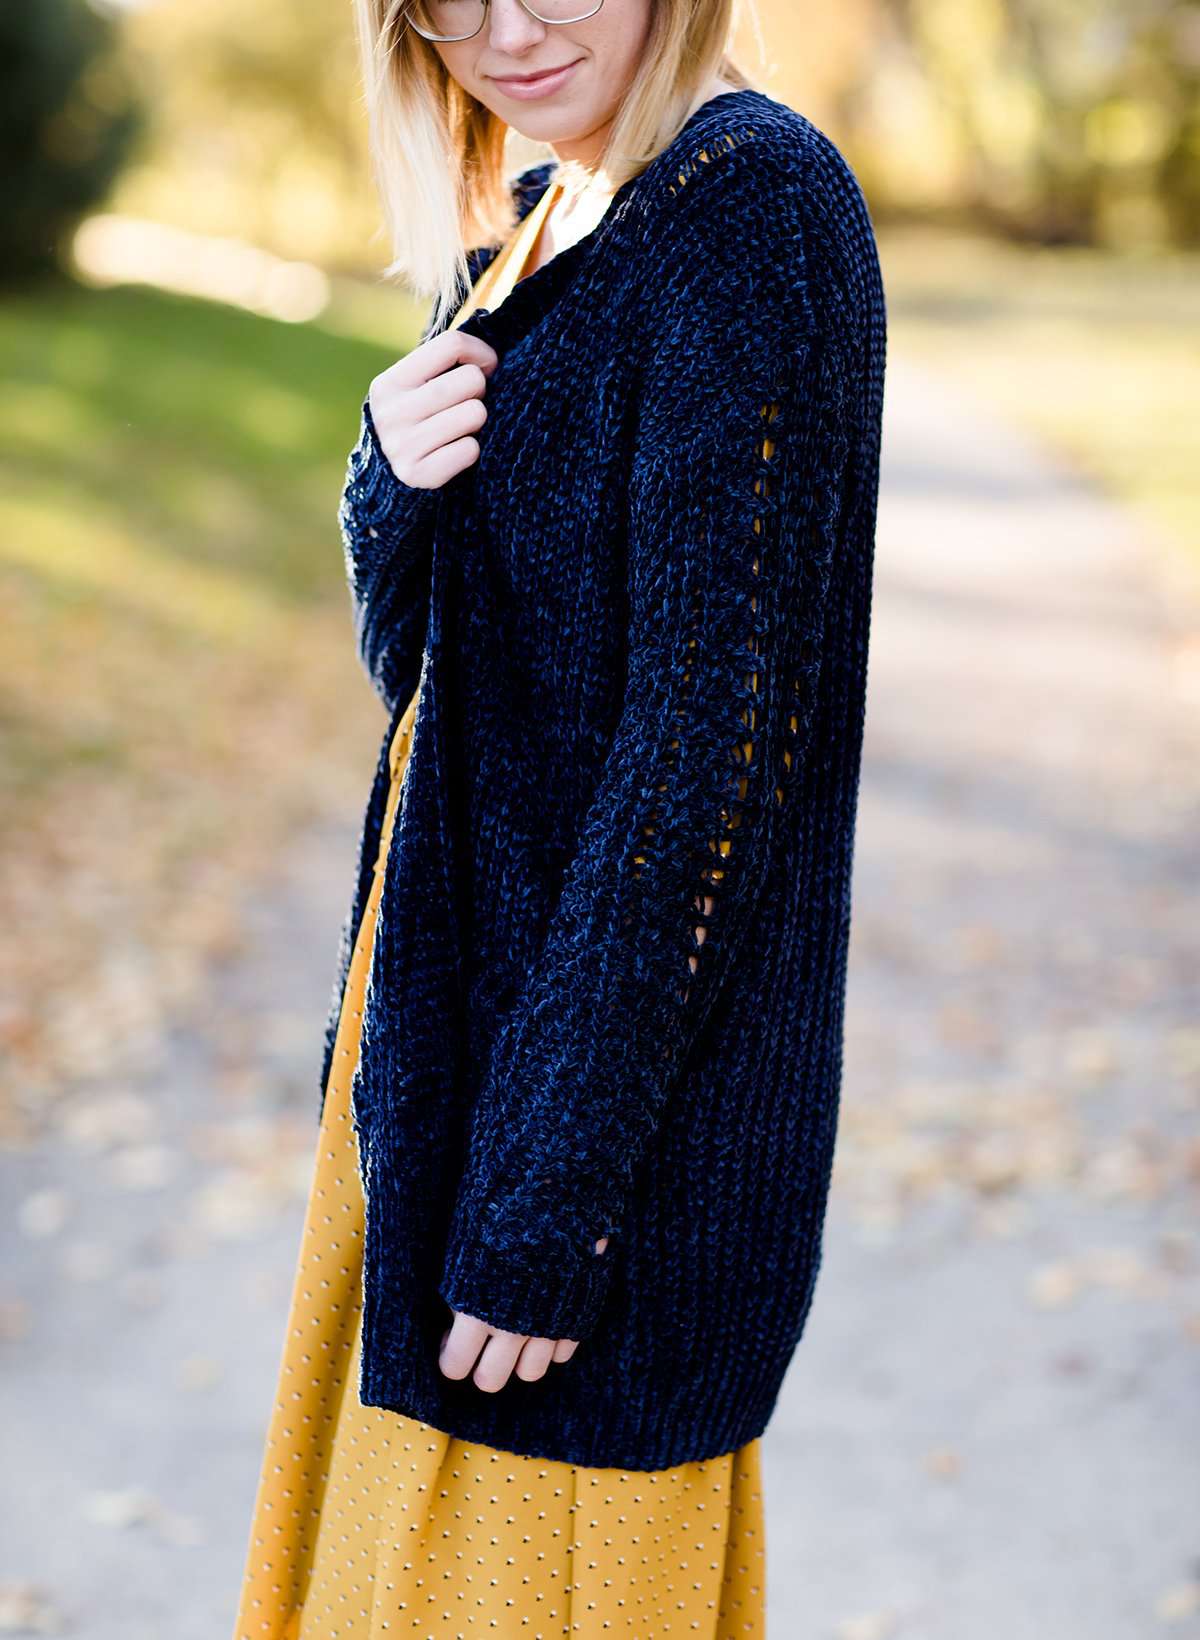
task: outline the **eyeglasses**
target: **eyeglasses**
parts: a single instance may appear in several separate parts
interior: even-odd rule
[[[485,22],[490,0],[411,0],[407,13],[407,19],[413,28],[426,39],[438,41],[456,41],[468,39],[479,33]],[[603,0],[590,4],[588,0],[536,0],[536,5],[527,0],[519,2],[530,15],[547,24],[557,25],[580,22],[596,14],[601,8]]]

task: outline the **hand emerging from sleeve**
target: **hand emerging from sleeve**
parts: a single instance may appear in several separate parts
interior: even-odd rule
[[[578,1346],[578,1341],[564,1338],[552,1339],[504,1331],[477,1318],[460,1312],[453,1312],[453,1322],[443,1336],[438,1364],[444,1376],[460,1380],[470,1375],[478,1388],[492,1393],[502,1388],[515,1368],[517,1376],[526,1381],[535,1381],[543,1376],[551,1364],[568,1361]],[[601,1255],[605,1250],[609,1238],[601,1237],[594,1250]]]

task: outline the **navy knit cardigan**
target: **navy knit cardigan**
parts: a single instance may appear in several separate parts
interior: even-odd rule
[[[839,1102],[853,839],[864,712],[885,347],[885,307],[871,219],[853,172],[831,140],[786,104],[747,88],[702,104],[648,167],[620,188],[599,225],[462,324],[497,350],[477,462],[437,490],[410,488],[392,473],[365,403],[339,512],[360,658],[389,712],[360,840],[356,890],[342,936],[320,1086],[326,1088],[350,954],[378,851],[392,733],[416,689],[420,698],[383,887],[351,1104],[366,1199],[361,1400],[511,1452],[590,1465],[652,1470],[731,1451],[763,1432],[814,1296]],[[490,1393],[441,1375],[436,1355],[453,1307],[513,1332],[582,1341],[570,1360]],[[517,178],[513,194],[524,216],[553,178],[554,161]],[[473,279],[497,249],[473,252]]]

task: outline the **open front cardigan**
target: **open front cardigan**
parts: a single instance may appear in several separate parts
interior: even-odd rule
[[[326,1088],[350,951],[376,860],[397,719],[419,690],[410,754],[386,864],[352,1102],[366,1202],[361,1400],[505,1450],[588,1465],[653,1470],[730,1451],[763,1432],[814,1297],[839,1100],[853,840],[864,711],[885,346],[884,301],[872,225],[857,179],[834,144],[803,116],[762,92],[741,89],[700,106],[647,168],[620,188],[598,227],[461,323],[496,349],[477,461],[438,490],[410,488],[392,473],[365,402],[339,511],[360,658],[389,713],[360,839],[356,892],[344,927],[320,1086]],[[441,1375],[436,1355],[453,1307],[515,1332],[581,1340],[571,1360],[491,1393]],[[552,180],[554,161],[526,170],[513,187],[522,217]],[[496,248],[472,253],[475,278]]]

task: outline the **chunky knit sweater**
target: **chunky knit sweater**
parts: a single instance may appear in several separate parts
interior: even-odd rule
[[[853,841],[864,711],[885,346],[885,308],[871,220],[855,176],[834,144],[804,117],[761,91],[741,89],[700,106],[652,163],[620,188],[597,228],[519,281],[495,310],[477,309],[461,325],[496,348],[477,462],[437,490],[410,488],[392,473],[365,402],[339,511],[360,657],[389,713],[361,834],[356,889],[343,932],[320,1086],[326,1087],[350,951],[378,852],[392,734],[415,689],[420,695],[382,890],[352,1103],[366,1201],[361,1399],[462,1437],[533,1457],[648,1470],[728,1452],[763,1432],[814,1298],[839,1101]],[[441,1375],[436,1356],[453,1308],[515,1333],[581,1340],[570,1361],[491,1393]],[[552,180],[554,161],[523,172],[513,191],[522,217]],[[473,252],[472,278],[496,251]]]

